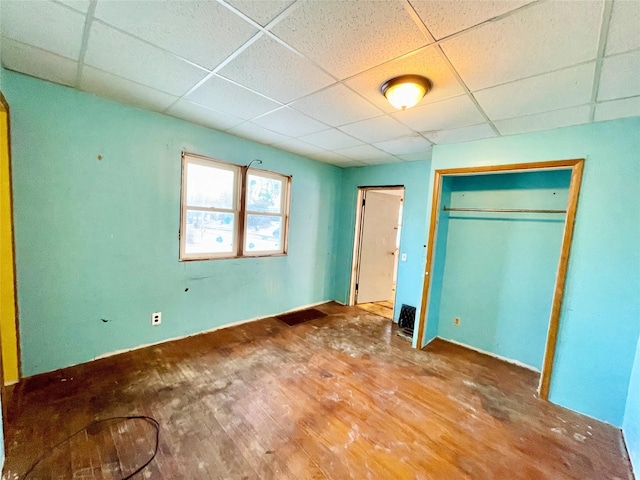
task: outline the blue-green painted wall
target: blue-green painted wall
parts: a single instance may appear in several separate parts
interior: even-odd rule
[[[433,153],[428,191],[433,188],[433,172],[437,169],[580,158],[586,159],[562,310],[550,394],[551,401],[618,426],[622,425],[629,382],[639,330],[640,302],[640,206],[639,196],[640,174],[640,117],[619,120],[445,146],[436,146]],[[429,195],[427,212],[431,209]]]
[[[23,374],[27,376],[90,360],[106,353],[194,333],[238,321],[269,315],[333,298],[333,281],[337,200],[339,196],[341,169],[165,116],[133,108],[5,70],[2,89],[11,107],[13,170],[17,275]],[[191,262],[178,262],[178,239],[180,202],[181,154],[184,150],[244,165],[259,157],[265,169],[293,175],[289,255],[281,257]],[[161,327],[151,327],[150,314],[156,310],[164,313]]]
[[[398,269],[396,299],[394,317],[397,320],[402,303],[417,307],[419,314],[423,282],[424,270],[426,227],[425,211],[427,200],[427,190],[429,161],[397,164],[348,168],[343,171],[339,212],[339,228],[337,234],[337,262],[335,292],[334,297],[338,302],[348,303],[354,244],[355,220],[358,187],[400,185],[405,186],[400,252],[407,254],[407,262],[399,262]]]
[[[626,443],[636,477],[640,476],[640,336],[636,348],[635,358],[630,379],[624,419],[623,426],[623,430]]]
[[[12,108],[12,141],[18,287],[23,369],[29,375],[89,360],[105,353],[201,331],[244,319],[262,316],[334,298],[345,303],[348,297],[357,186],[404,184],[406,191],[401,249],[409,258],[399,266],[397,302],[420,306],[434,169],[584,157],[586,162],[551,388],[551,401],[617,425],[622,425],[633,362],[638,338],[640,309],[640,206],[637,198],[640,181],[640,117],[434,148],[432,161],[342,170],[165,116],[139,110],[10,72],[3,72],[3,91]],[[180,156],[182,149],[242,164],[260,157],[265,168],[293,175],[290,251],[287,257],[178,263]],[[150,312],[163,311],[163,327],[150,327]]]
[[[436,233],[434,251],[437,252],[431,267],[430,278],[431,283],[426,317],[427,319],[425,332],[426,344],[438,336],[443,284],[445,269],[445,260],[447,257],[447,244],[449,223],[445,221],[440,222],[442,218],[447,219],[446,214],[442,212],[439,219],[439,226]],[[451,205],[451,201],[453,178],[449,177],[442,178],[441,193],[441,205]],[[415,344],[418,338],[414,338]]]
[[[450,212],[441,211],[438,226],[439,236],[434,267],[434,284],[431,290],[433,309],[429,320],[438,325],[437,335],[516,361],[541,370],[564,225],[564,215],[557,214]],[[567,205],[570,171],[488,175],[446,178],[445,195],[442,199],[442,205],[460,208],[510,208],[563,210]],[[454,326],[453,317],[461,318],[459,326]]]

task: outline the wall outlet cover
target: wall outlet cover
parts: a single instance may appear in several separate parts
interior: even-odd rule
[[[161,312],[156,312],[152,313],[152,325],[155,326],[159,325],[161,324],[162,316]]]

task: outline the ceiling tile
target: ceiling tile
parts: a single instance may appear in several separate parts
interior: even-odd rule
[[[386,115],[362,121],[340,127],[341,130],[367,143],[381,142],[401,136],[411,135],[413,132],[409,129],[392,118]]]
[[[7,38],[2,38],[2,65],[6,68],[64,85],[73,86],[76,80],[77,70],[78,65],[76,61],[53,54],[40,49],[11,40]]]
[[[183,100],[179,100],[176,104],[171,107],[166,113],[175,117],[179,118],[210,128],[218,130],[226,130],[242,123],[242,119],[206,108],[196,104]]]
[[[1,28],[3,36],[77,61],[80,52],[85,22],[85,15],[49,1],[3,1],[2,5]]]
[[[398,157],[407,162],[420,161],[427,161],[431,160],[432,156],[432,148],[426,152],[414,153],[410,154],[398,155]]]
[[[392,156],[370,145],[363,145],[359,146],[351,147],[344,149],[339,149],[334,152],[353,160],[366,161],[381,160],[391,162],[395,160]]]
[[[525,79],[479,91],[474,93],[476,99],[490,119],[494,120],[526,115],[589,103],[591,100],[595,70],[595,62]]]
[[[96,18],[204,67],[211,69],[220,63],[256,33],[257,29],[225,7],[217,2],[197,1],[131,1],[98,1],[95,14]]]
[[[471,0],[442,1],[424,0],[410,0],[411,4],[431,33],[437,40],[481,23],[532,2],[534,0],[488,0],[483,1]]]
[[[185,62],[166,52],[99,23],[94,23],[91,32],[85,60],[86,64],[108,72],[174,95],[181,96],[205,76],[206,72]]]
[[[640,116],[640,96],[631,98],[600,103],[596,105],[594,121],[602,121],[634,116]]]
[[[610,22],[606,48],[606,54],[608,55],[625,52],[634,49],[640,48],[640,3],[636,0],[615,0],[613,4],[612,14]]]
[[[251,123],[252,122],[247,122],[236,127],[231,128],[226,132],[234,135],[256,141],[256,142],[271,145],[278,142],[282,142],[290,137],[273,132],[262,127]]]
[[[282,102],[287,103],[334,83],[332,78],[303,57],[293,52],[271,38],[264,36],[250,46],[226,66],[220,70],[219,74],[249,88]]]
[[[431,143],[421,136],[416,134],[411,136],[403,137],[384,142],[376,143],[374,146],[388,153],[395,155],[403,155],[415,153],[423,153],[431,150],[432,146]]]
[[[439,102],[416,107],[395,113],[393,117],[400,121],[414,130],[419,132],[456,128],[479,123],[486,120],[471,99],[466,95],[453,98],[444,100]]]
[[[470,31],[445,41],[440,45],[468,87],[473,91],[595,59],[597,52],[603,5],[601,1],[565,2],[553,1],[538,4],[495,22],[490,22]]]
[[[333,164],[341,168],[351,168],[355,167],[355,168],[368,166],[367,165],[367,164],[363,162],[351,160],[349,160],[346,162],[337,164]]]
[[[336,84],[328,88],[304,98],[291,105],[294,108],[310,116],[333,126],[338,126],[381,115],[381,111],[348,88],[341,84]]]
[[[309,158],[320,161],[326,163],[342,166],[342,165],[354,162],[354,161],[336,153],[332,152],[325,151],[323,152],[319,152],[315,154],[310,154]],[[362,162],[357,162],[359,166],[364,165]]]
[[[362,142],[334,128],[326,130],[299,138],[304,141],[320,147],[327,150],[332,150],[354,146],[361,145]]]
[[[481,124],[461,128],[446,130],[442,130],[428,134],[425,134],[429,140],[437,144],[446,144],[464,142],[487,138],[496,137],[496,134],[489,124]]]
[[[248,90],[218,76],[213,76],[201,85],[193,92],[187,96],[188,99],[203,106],[246,119],[250,119],[277,108],[282,105]]]
[[[636,51],[612,57],[607,57],[603,60],[599,88],[597,97],[599,101],[616,99],[640,95],[640,49]]]
[[[497,121],[493,123],[502,135],[507,135],[551,129],[567,126],[582,124],[589,122],[590,108],[589,104],[584,106],[576,107],[515,118]]]
[[[293,137],[298,137],[325,130],[327,126],[296,111],[285,107],[265,115],[254,120],[253,123],[257,124],[272,131]]]
[[[306,155],[315,154],[324,151],[324,149],[318,147],[307,143],[298,139],[290,139],[271,145],[275,148],[295,153],[301,155]]]
[[[90,0],[58,0],[59,3],[62,3],[74,9],[87,14],[90,4]]]
[[[80,88],[85,91],[97,94],[97,95],[115,100],[119,102],[136,106],[145,109],[155,111],[162,111],[178,99],[176,97],[107,73],[91,67],[85,66],[82,73],[82,78]]]
[[[295,0],[226,0],[226,2],[234,7],[262,26],[266,25],[289,6],[294,3]]]
[[[336,76],[343,79],[425,45],[429,42],[405,9],[402,2],[378,1],[352,2],[330,0],[303,2],[302,4],[272,30],[276,35]]]
[[[395,157],[383,157],[375,158],[364,160],[361,161],[365,163],[366,166],[368,166],[397,163],[401,163],[404,162],[400,159]]]
[[[464,93],[464,89],[452,72],[448,65],[434,47],[427,47],[414,54],[389,62],[355,76],[345,82],[348,86],[388,113],[397,111],[386,99],[379,89],[383,83],[393,77],[404,74],[416,74],[425,76],[433,82],[433,88],[420,103],[423,104],[432,102]]]

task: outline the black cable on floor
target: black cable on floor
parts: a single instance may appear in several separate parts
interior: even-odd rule
[[[145,463],[132,473],[121,479],[122,480],[129,480],[135,475],[139,473],[151,463],[157,454],[159,446],[159,438],[160,426],[157,420],[151,417],[145,416],[121,416],[117,417],[112,417],[92,422],[52,447],[39,457],[37,461],[28,469],[22,478],[26,480],[29,476],[43,459],[58,447],[89,428],[95,425],[115,420],[143,420],[151,423],[154,427],[156,432],[155,445],[153,454],[146,463]]]

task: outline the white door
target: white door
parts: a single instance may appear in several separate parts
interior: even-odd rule
[[[393,301],[393,292],[394,272],[396,260],[396,242],[398,231],[401,196],[397,195],[368,190],[365,194],[365,199],[361,238],[360,243],[360,254],[356,303],[365,303],[381,301]]]

